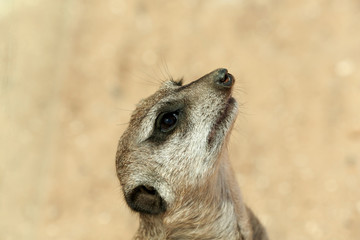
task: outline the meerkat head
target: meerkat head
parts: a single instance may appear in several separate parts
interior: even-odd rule
[[[132,210],[145,214],[150,214],[154,215],[163,213],[171,209],[175,201],[179,201],[183,192],[189,189],[194,189],[215,171],[217,161],[224,145],[225,140],[237,115],[237,104],[231,94],[235,79],[226,69],[218,69],[185,86],[180,82],[170,81],[163,84],[159,90],[149,97],[141,101],[133,113],[128,127],[119,141],[116,157],[117,174],[121,184],[126,202]]]

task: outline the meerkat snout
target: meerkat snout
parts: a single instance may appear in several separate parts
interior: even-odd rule
[[[228,88],[232,87],[232,86],[235,82],[235,80],[233,76],[229,73],[228,73],[227,69],[220,69],[215,72],[215,74],[216,74],[214,78],[216,84],[218,84],[222,87]]]

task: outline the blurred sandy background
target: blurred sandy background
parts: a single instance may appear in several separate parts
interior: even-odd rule
[[[128,210],[123,200],[114,168],[114,158],[118,139],[125,128],[132,110],[139,100],[155,91],[159,82],[167,76],[166,67],[174,78],[182,77],[189,82],[218,67],[227,67],[238,80],[235,95],[243,105],[230,144],[232,159],[245,199],[267,227],[271,239],[300,240],[317,239],[360,240],[360,2],[356,0],[241,0],[204,1],[192,0],[176,1],[112,0],[0,0],[0,240],[69,240],[130,239],[137,227],[137,216]]]

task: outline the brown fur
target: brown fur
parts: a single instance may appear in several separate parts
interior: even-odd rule
[[[139,103],[131,118],[128,128],[120,139],[116,159],[116,167],[125,198],[130,207],[140,213],[140,226],[134,239],[222,239],[267,240],[267,234],[256,217],[244,204],[228,158],[226,144],[229,134],[237,113],[237,106],[235,100],[231,96],[231,90],[234,79],[225,69],[219,69],[185,86],[170,81],[164,84],[156,93]],[[176,112],[178,117],[174,130],[167,134],[159,130],[157,123],[164,112]]]

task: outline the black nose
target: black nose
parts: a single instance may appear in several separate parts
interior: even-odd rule
[[[231,88],[235,81],[234,77],[229,73],[228,74],[228,70],[224,68],[220,68],[222,69],[218,69],[213,72],[213,80],[215,84],[221,87],[227,88]]]

